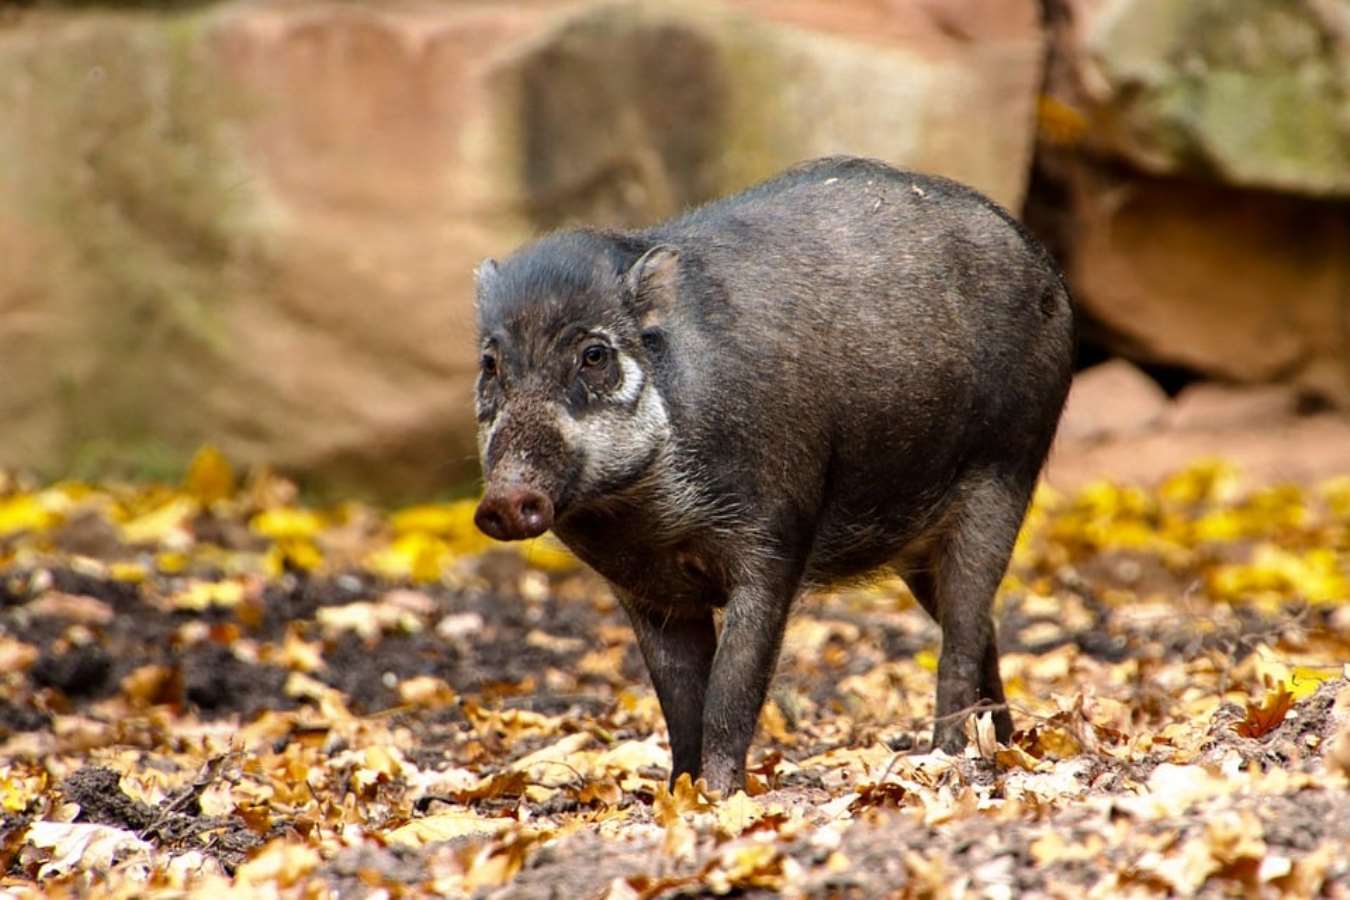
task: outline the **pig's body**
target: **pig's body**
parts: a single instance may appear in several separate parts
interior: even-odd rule
[[[627,234],[567,233],[523,250],[484,280],[480,323],[503,366],[507,344],[523,349],[514,363],[529,368],[527,344],[544,348],[573,321],[592,322],[612,347],[607,369],[578,364],[586,397],[557,402],[556,423],[539,411],[512,413],[504,369],[483,445],[489,489],[480,513],[489,531],[546,497],[549,523],[561,539],[614,584],[630,613],[669,722],[676,772],[704,773],[717,789],[737,787],[791,602],[801,588],[859,577],[887,564],[895,566],[943,628],[935,741],[951,750],[961,744],[961,712],[980,701],[1003,703],[989,609],[1068,392],[1073,328],[1067,293],[1046,253],[998,207],[960,185],[862,160],[820,160],[650,230]],[[713,634],[710,609],[728,607],[720,646]],[[528,536],[539,522],[502,527],[505,537]],[[997,730],[1005,739],[1012,725],[1005,708],[995,710]]]

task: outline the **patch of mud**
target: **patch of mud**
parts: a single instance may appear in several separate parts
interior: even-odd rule
[[[61,652],[53,652],[50,648],[42,654],[28,672],[35,686],[56,688],[69,698],[85,698],[106,694],[110,689],[109,676],[113,669],[112,659],[102,647],[97,645],[71,647]]]
[[[128,796],[120,787],[120,775],[107,767],[87,766],[71,774],[61,785],[61,791],[67,801],[77,803],[81,809],[76,821],[106,825],[138,832],[148,828],[156,819],[155,809]]]
[[[16,704],[7,699],[0,698],[0,739],[13,733],[43,730],[51,726],[51,716],[40,710]]]
[[[229,648],[219,645],[207,644],[185,650],[180,662],[184,699],[198,710],[209,717],[237,713],[247,720],[269,709],[291,709],[296,704],[283,691],[288,672],[275,666],[249,664],[238,658]]]
[[[73,773],[61,784],[60,791],[67,801],[77,803],[81,810],[75,821],[106,825],[134,832],[143,838],[153,840],[165,849],[182,850],[197,849],[217,859],[227,872],[231,872],[265,841],[265,836],[250,831],[246,824],[237,819],[203,816],[198,802],[203,791],[218,773],[213,769],[204,777],[171,794],[156,808],[128,796],[121,788],[119,773],[106,767],[86,766]]]

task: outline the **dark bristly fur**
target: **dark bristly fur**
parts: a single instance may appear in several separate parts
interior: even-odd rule
[[[832,158],[801,165],[767,182],[640,233],[581,231],[552,235],[479,272],[479,322],[486,362],[478,397],[486,491],[477,517],[481,528],[506,539],[532,536],[548,528],[613,584],[630,616],[669,725],[675,775],[686,771],[727,792],[743,784],[745,757],[779,650],[789,608],[800,591],[893,566],[943,628],[934,745],[956,751],[965,740],[960,712],[981,702],[1004,703],[990,606],[1058,421],[1070,379],[1072,321],[1068,294],[1050,257],[1005,211],[967,187],[862,159]],[[1009,737],[1012,717],[1002,706],[993,714],[998,737]],[[712,608],[726,607],[720,638],[714,634]]]

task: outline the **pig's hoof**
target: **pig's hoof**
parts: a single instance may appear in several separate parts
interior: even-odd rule
[[[709,790],[719,795],[722,800],[730,797],[736,792],[744,789],[744,771],[733,765],[721,765],[705,762],[702,768],[703,776]]]

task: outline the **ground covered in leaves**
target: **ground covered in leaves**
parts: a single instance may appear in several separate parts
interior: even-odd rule
[[[203,451],[183,486],[29,485],[0,475],[0,896],[245,892],[304,896],[445,895],[626,898],[781,892],[814,896],[1350,895],[1350,480],[1249,490],[1222,464],[1198,464],[1151,492],[1096,484],[1072,496],[1039,494],[1000,598],[1003,673],[1018,730],[1010,746],[996,745],[987,721],[971,723],[972,745],[960,759],[927,751],[939,634],[897,579],[801,602],[751,757],[750,793],[717,799],[685,781],[668,791],[665,728],[623,616],[600,582],[547,540],[505,549],[475,534],[466,502],[382,512],[354,504],[309,509],[285,481],[259,472],[239,483],[223,459]]]

